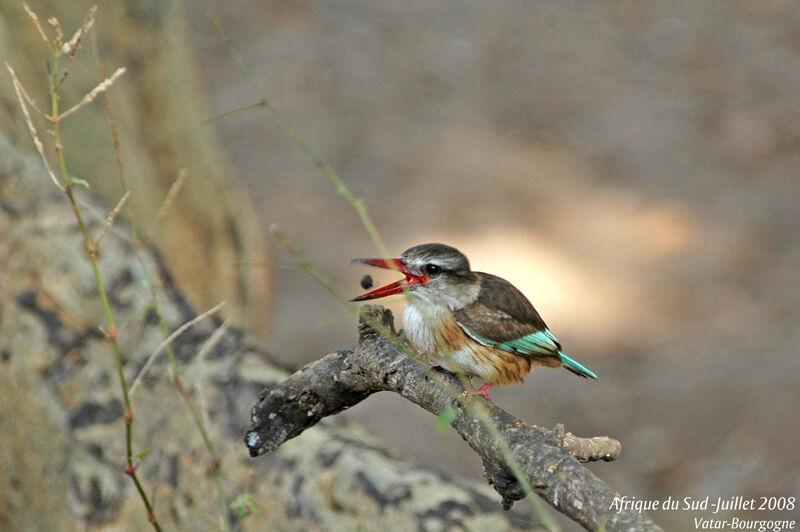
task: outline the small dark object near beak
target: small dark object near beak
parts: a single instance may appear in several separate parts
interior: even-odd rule
[[[361,280],[360,283],[361,287],[366,290],[371,288],[373,285],[373,278],[369,275],[364,275]]]

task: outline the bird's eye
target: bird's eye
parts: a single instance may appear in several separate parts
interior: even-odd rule
[[[423,271],[426,275],[430,276],[434,276],[442,271],[441,267],[435,264],[430,264],[430,263],[423,266]]]

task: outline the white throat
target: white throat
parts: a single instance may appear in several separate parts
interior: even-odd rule
[[[417,306],[438,307],[451,312],[459,310],[472,303],[476,300],[480,289],[480,284],[476,283],[462,286],[448,290],[432,289],[426,286],[421,286],[409,292],[407,300],[406,307],[413,305]]]
[[[417,289],[408,294],[407,301],[403,313],[403,325],[406,335],[413,345],[422,352],[432,356],[436,353],[438,344],[436,331],[440,329],[443,323],[454,322],[453,312],[463,308],[476,300],[480,286],[476,284],[472,286],[465,286],[459,290],[444,294],[440,291],[435,292],[423,289]]]

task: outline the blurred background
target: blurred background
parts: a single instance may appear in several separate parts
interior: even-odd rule
[[[263,229],[273,222],[347,293],[358,295],[360,276],[371,272],[379,284],[395,277],[349,263],[351,258],[377,255],[355,212],[264,109],[250,109],[201,125],[200,121],[259,101],[209,23],[207,11],[218,18],[269,100],[366,205],[390,250],[397,255],[414,244],[437,241],[460,248],[475,268],[507,278],[529,297],[569,353],[601,377],[589,383],[565,371],[536,369],[523,385],[492,391],[494,402],[527,422],[548,427],[560,422],[579,436],[608,435],[623,442],[619,461],[588,466],[618,491],[641,498],[800,496],[800,330],[797,313],[800,303],[800,8],[796,1],[528,2],[253,1],[216,2],[200,0],[183,5],[186,52],[198,67],[185,75],[173,66],[153,74],[143,85],[170,80],[173,97],[192,100],[201,110],[187,128],[213,139],[220,152],[219,175],[244,191],[228,199],[253,248],[219,260],[219,271],[238,272],[257,283],[252,291],[233,282],[223,288],[251,301],[239,317],[283,364],[294,368],[356,341],[355,318],[293,261]],[[481,479],[480,461],[456,435],[436,432],[434,418],[396,396],[381,393],[345,414],[379,436],[398,454],[449,473]],[[692,512],[653,512],[666,530],[692,530]],[[141,32],[164,23],[144,3],[124,8],[141,20]],[[160,44],[123,65],[141,69],[171,49]],[[214,186],[199,194],[194,184],[199,204],[215,205]],[[98,31],[108,36],[114,28],[101,7]],[[216,284],[203,267],[192,283]],[[400,322],[401,298],[386,301]],[[740,516],[761,519],[788,515],[757,512]],[[187,244],[193,235],[177,231],[173,242]],[[181,278],[178,257],[163,251]],[[217,240],[198,230],[211,250]],[[201,251],[186,268],[204,263]],[[160,113],[159,99],[152,100],[150,113]],[[200,292],[194,302],[214,299]]]
[[[411,245],[438,240],[461,249],[475,268],[508,278],[530,298],[570,354],[601,375],[599,382],[586,382],[564,371],[536,370],[523,385],[492,392],[494,401],[527,422],[548,426],[559,422],[578,435],[606,434],[623,441],[621,460],[590,467],[623,493],[644,497],[800,495],[800,385],[800,326],[800,38],[800,6],[795,2],[672,2],[230,2],[199,2],[190,8],[192,32],[213,115],[258,101],[208,25],[206,10],[218,16],[269,99],[366,204],[390,250],[398,254]],[[264,110],[249,110],[213,123],[243,183],[247,186],[263,224],[275,223],[348,293],[360,294],[359,277],[372,272],[349,263],[350,258],[377,255],[356,214]],[[273,269],[272,313],[263,324],[271,351],[294,367],[355,342],[354,319],[302,270],[283,266],[288,256],[270,240]],[[433,418],[396,396],[372,397],[346,415],[378,434],[398,453],[448,471],[480,478],[480,461],[456,436],[436,433]],[[653,514],[668,529],[689,528],[691,512]],[[402,300],[388,303],[398,317]],[[375,282],[395,280],[390,273]]]

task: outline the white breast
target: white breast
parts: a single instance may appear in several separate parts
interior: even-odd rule
[[[462,334],[462,330],[456,324],[450,311],[445,307],[430,304],[422,300],[417,300],[413,303],[408,302],[403,312],[404,328],[407,338],[422,354],[431,364],[440,366],[449,371],[482,378],[487,382],[494,381],[494,371],[485,354],[481,356],[481,351],[487,351],[486,347],[465,336],[463,341],[458,343],[456,350],[448,349],[448,343],[442,338],[441,331],[447,329],[443,325],[449,323],[450,327]]]
[[[409,340],[417,349],[430,358],[433,362],[438,363],[441,357],[437,352],[437,343],[434,331],[436,326],[443,321],[445,312],[450,312],[446,309],[416,298],[409,298],[403,313],[404,330]]]
[[[431,364],[438,365],[450,371],[478,376],[483,376],[486,372],[484,368],[480,368],[471,348],[475,344],[471,340],[467,342],[458,342],[450,348],[454,339],[450,337],[450,343],[443,337],[447,330],[456,331],[459,336],[463,334],[461,330],[457,325],[450,310],[445,306],[433,304],[424,299],[416,298],[410,298],[404,310],[403,316],[405,333],[409,340],[428,360]]]
[[[431,358],[435,363],[447,368],[447,360],[449,353],[438,352],[447,344],[441,336],[446,325],[453,326],[455,322],[452,311],[463,307],[476,299],[480,288],[478,283],[456,286],[450,286],[448,290],[426,285],[420,285],[410,293],[403,314],[404,328],[409,341],[419,350]]]

